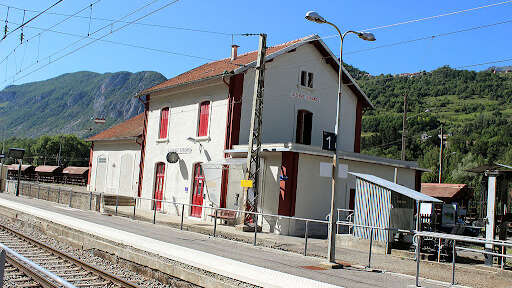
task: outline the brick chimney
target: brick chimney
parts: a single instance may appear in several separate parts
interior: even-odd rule
[[[232,61],[236,59],[237,59],[237,49],[239,46],[234,44],[233,46],[232,44],[231,51],[231,59]]]

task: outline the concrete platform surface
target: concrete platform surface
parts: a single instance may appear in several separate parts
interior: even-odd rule
[[[415,282],[412,276],[393,273],[380,273],[370,272],[352,267],[344,269],[330,270],[312,270],[303,267],[308,266],[317,266],[323,261],[317,258],[303,256],[296,254],[223,239],[215,238],[206,235],[180,230],[121,217],[103,215],[97,212],[77,210],[61,205],[37,199],[19,198],[5,194],[0,194],[0,206],[25,213],[90,234],[107,239],[122,245],[126,245],[221,275],[260,286],[265,287],[412,287]],[[422,279],[421,283],[422,287],[449,287],[448,283]]]

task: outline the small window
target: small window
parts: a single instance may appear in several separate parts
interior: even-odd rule
[[[167,138],[168,132],[169,113],[169,109],[168,107],[161,109],[160,120],[160,124],[159,139],[163,139]]]
[[[202,136],[207,136],[208,134],[208,123],[209,119],[210,101],[205,101],[200,104],[198,131],[197,136],[201,137]]]
[[[296,139],[296,143],[300,144],[311,145],[312,123],[312,121],[313,113],[310,112],[306,110],[299,110],[297,113]]]
[[[313,88],[313,81],[314,77],[312,72],[302,71],[301,70],[300,81],[301,86],[312,88]]]

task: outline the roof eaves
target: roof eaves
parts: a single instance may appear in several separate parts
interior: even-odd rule
[[[148,91],[148,89],[142,91],[138,93],[134,96],[136,98],[152,93],[163,91],[183,86],[194,84],[223,77],[229,75],[237,74],[238,73],[233,73],[233,71],[228,71],[228,73],[223,73],[203,78],[191,81],[181,83],[156,89]]]
[[[107,141],[112,141],[129,140],[137,140],[141,135],[137,136],[132,136],[122,137],[110,138],[92,139],[89,138],[84,141],[88,142]]]

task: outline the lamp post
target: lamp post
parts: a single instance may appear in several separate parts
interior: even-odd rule
[[[340,48],[338,88],[338,96],[336,134],[336,142],[335,153],[333,157],[332,178],[332,185],[331,200],[328,233],[328,253],[327,258],[330,264],[335,264],[335,233],[336,229],[335,210],[335,193],[339,184],[336,180],[338,172],[338,165],[337,163],[341,146],[342,112],[342,89],[343,81],[342,83],[343,64],[342,55],[343,43],[345,36],[351,33],[356,35],[360,38],[367,41],[376,41],[375,37],[372,33],[360,32],[349,30],[343,33],[340,30],[336,25],[326,20],[316,12],[310,11],[306,13],[305,18],[310,21],[321,24],[328,24],[335,28],[339,35],[340,39]]]

